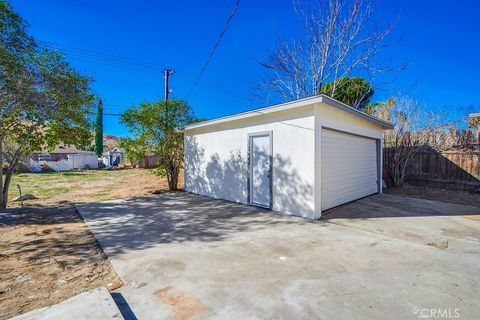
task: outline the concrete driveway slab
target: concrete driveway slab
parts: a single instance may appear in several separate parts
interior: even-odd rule
[[[323,219],[336,224],[409,241],[440,247],[456,248],[460,250],[474,250],[480,241],[480,235],[477,223],[471,221],[480,221],[480,207],[462,205],[450,203],[388,195],[382,195],[365,198],[350,204],[332,209],[327,211]]]
[[[79,320],[102,319],[107,320],[119,320],[124,319],[121,314],[119,309],[106,288],[98,288],[93,290],[80,294],[58,304],[51,306],[35,310],[10,319],[13,320],[68,320],[72,319]]]
[[[459,313],[461,319],[476,319],[480,311],[480,279],[480,223],[477,219],[480,209],[466,206],[443,208],[436,202],[410,202],[408,198],[381,195],[370,197],[343,207],[335,214],[332,210],[326,220],[314,221],[275,214],[261,209],[179,192],[140,198],[83,205],[78,208],[126,284],[119,290],[137,319],[417,319],[438,309]],[[438,209],[428,215],[423,209],[432,206]],[[449,240],[449,246],[437,245],[443,240]],[[370,211],[373,218],[365,214]],[[355,217],[355,212],[363,216]]]

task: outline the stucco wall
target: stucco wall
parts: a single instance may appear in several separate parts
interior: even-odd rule
[[[314,110],[312,106],[299,109],[230,122],[226,124],[191,130],[185,133],[185,189],[190,192],[248,204],[248,134],[267,131],[273,131],[273,167],[272,178],[273,210],[291,214],[314,218],[314,155],[315,151],[314,134]]]

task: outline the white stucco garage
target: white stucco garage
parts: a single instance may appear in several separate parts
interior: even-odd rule
[[[382,130],[393,128],[392,124],[359,111],[324,95],[318,95],[312,97],[194,124],[182,129],[185,136],[185,190],[197,194],[268,208],[272,210],[313,219],[320,219],[322,211],[381,191],[381,166]]]

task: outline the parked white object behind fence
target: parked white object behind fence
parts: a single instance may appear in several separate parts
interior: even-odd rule
[[[94,154],[70,154],[72,155],[68,155],[68,161],[70,165],[70,169],[84,169],[87,167],[91,169],[97,169],[98,167],[98,157]]]

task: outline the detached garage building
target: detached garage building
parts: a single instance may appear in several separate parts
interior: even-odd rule
[[[366,114],[324,95],[320,95],[199,123],[183,128],[185,139],[185,191],[231,201],[264,207],[276,211],[313,219],[320,219],[322,211],[381,191],[382,153],[382,130],[394,128],[392,124]]]

